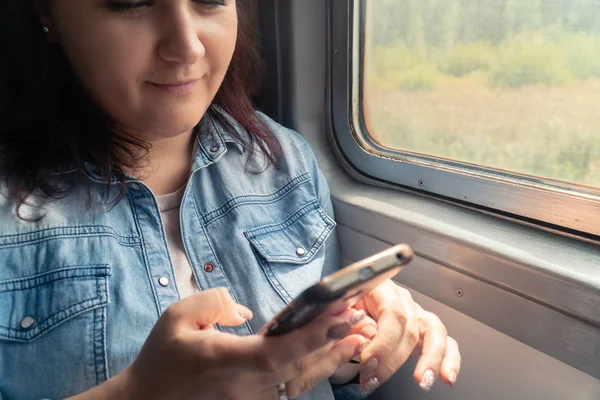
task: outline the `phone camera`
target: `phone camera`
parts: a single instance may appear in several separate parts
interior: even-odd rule
[[[396,257],[399,262],[403,262],[404,260],[405,259],[403,254],[402,253],[398,253],[397,252]]]
[[[367,280],[373,277],[375,273],[374,273],[373,269],[369,266],[369,267],[362,268],[359,272],[359,276],[361,280]]]

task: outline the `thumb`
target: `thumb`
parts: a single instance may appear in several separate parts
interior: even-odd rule
[[[226,288],[216,288],[203,291],[188,297],[173,305],[171,311],[176,317],[182,319],[185,323],[197,328],[205,329],[210,326],[216,324],[220,324],[226,326],[238,326],[249,320],[254,316],[251,310],[235,302]]]

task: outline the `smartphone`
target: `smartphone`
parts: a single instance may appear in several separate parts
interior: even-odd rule
[[[268,323],[261,329],[261,333],[267,336],[276,336],[283,335],[308,324],[324,312],[341,312],[352,306],[362,297],[384,281],[393,277],[401,271],[404,266],[413,259],[413,251],[408,245],[400,244],[352,264],[325,277],[319,282],[304,291],[290,303]]]

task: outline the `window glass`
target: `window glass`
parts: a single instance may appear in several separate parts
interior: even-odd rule
[[[386,147],[467,162],[510,171],[600,187],[600,1],[594,0],[378,0],[365,2],[364,95],[363,99],[364,115],[369,134],[377,142]]]

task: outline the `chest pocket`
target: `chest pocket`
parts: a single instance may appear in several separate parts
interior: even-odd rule
[[[308,205],[297,211],[283,222],[258,228],[243,233],[250,243],[260,263],[270,282],[286,302],[290,301],[308,287],[320,280],[326,256],[324,246],[327,239],[331,234],[336,224],[316,202]]]
[[[109,268],[105,266],[95,266],[91,267],[77,267],[65,268],[31,277],[0,282],[0,308],[11,312],[0,313],[0,339],[28,342],[34,341],[45,333],[74,317],[80,314],[97,308],[106,306],[108,302],[108,282]]]
[[[106,265],[90,265],[58,268],[41,274],[8,280],[0,281],[0,353],[2,357],[0,363],[0,390],[9,398],[58,397],[77,393],[96,385],[107,378],[105,349],[106,337],[106,307],[109,301],[109,282],[110,268]],[[36,381],[33,387],[24,383]]]

